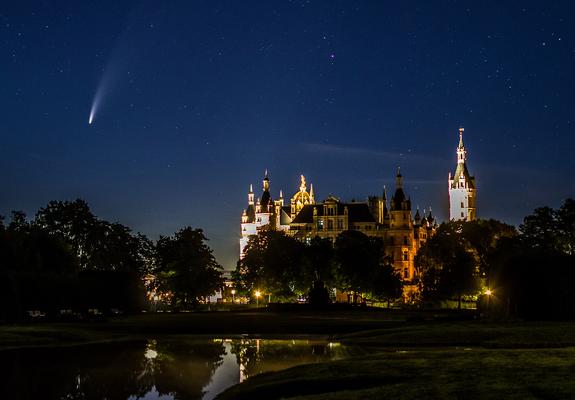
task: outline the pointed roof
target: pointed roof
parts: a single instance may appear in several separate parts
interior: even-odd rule
[[[473,176],[469,173],[466,162],[466,151],[464,146],[463,137],[464,128],[462,126],[459,130],[459,141],[457,149],[457,166],[455,172],[451,178],[453,182],[451,186],[452,188],[456,188],[458,183],[462,178],[466,181],[469,188],[474,189],[475,187],[475,180]]]
[[[396,190],[391,200],[390,207],[391,210],[402,210],[402,203],[407,200],[404,192],[403,187],[402,176],[400,172],[400,168],[398,167],[396,178]]]
[[[272,204],[272,200],[271,195],[269,189],[269,183],[268,172],[266,168],[263,181],[263,191],[261,201],[262,210],[270,204]]]

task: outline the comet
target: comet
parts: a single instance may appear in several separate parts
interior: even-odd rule
[[[104,71],[104,75],[100,81],[94,97],[90,111],[88,124],[90,125],[93,123],[100,106],[102,98],[103,98],[108,84],[107,84],[109,80],[108,76],[107,71]]]

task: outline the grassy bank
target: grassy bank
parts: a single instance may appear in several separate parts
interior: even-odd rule
[[[284,398],[307,399],[429,398],[496,399],[562,399],[575,398],[575,332],[575,323],[498,323],[463,322],[459,323],[408,323],[383,329],[341,335],[337,338],[348,345],[360,345],[372,348],[372,355],[365,357],[356,357],[340,361],[295,367],[287,370],[256,376],[222,393],[218,399]]]
[[[391,351],[380,351],[371,356],[320,364],[305,365],[278,372],[260,375],[230,389],[219,396],[219,400],[232,399],[236,400],[257,398],[274,399],[284,398],[307,399],[374,399],[389,398],[400,399],[429,398],[492,399],[566,399],[575,396],[575,382],[572,378],[575,366],[575,348],[552,349],[494,350],[466,348]]]
[[[101,341],[126,340],[156,335],[208,335],[218,337],[234,335],[269,336],[317,335],[328,336],[381,328],[404,322],[411,317],[413,313],[389,312],[378,310],[325,311],[321,312],[311,311],[302,311],[272,312],[261,309],[244,311],[183,313],[179,314],[164,313],[114,317],[98,321],[91,321],[59,323],[43,322],[13,325],[0,325],[0,349],[14,347],[82,344]],[[434,318],[431,313],[428,318]]]
[[[450,321],[461,315],[364,310],[329,312],[275,312],[252,310],[243,312],[233,312],[142,315],[111,318],[105,321],[70,323],[46,323],[22,325],[0,326],[0,349],[43,346],[64,346],[137,340],[170,335],[205,335],[213,337],[231,337],[246,334],[253,337],[278,337],[291,338],[297,335],[317,335],[329,337],[348,345],[365,347],[369,356],[360,356],[338,361],[297,367],[282,371],[255,376],[221,394],[219,399],[280,398],[315,399],[416,398],[515,398],[520,399],[540,398],[559,399],[575,397],[575,323],[488,323],[480,321]]]

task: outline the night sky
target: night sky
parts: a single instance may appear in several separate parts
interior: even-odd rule
[[[299,185],[299,174],[304,174],[320,200],[333,193],[343,200],[364,200],[368,194],[381,194],[384,183],[392,190],[396,168],[400,166],[413,206],[430,207],[441,221],[448,217],[447,174],[455,169],[458,128],[463,125],[470,172],[478,178],[478,216],[517,224],[538,205],[559,206],[564,198],[575,196],[575,2],[571,1],[388,1],[72,1],[5,1],[0,7],[0,114],[1,156],[0,215],[19,208],[31,215],[49,201],[84,198],[100,218],[123,223],[154,238],[188,225],[204,229],[220,263],[231,270],[237,261],[240,215],[246,206],[249,183],[260,193],[264,170],[269,169],[272,196],[291,197]]]

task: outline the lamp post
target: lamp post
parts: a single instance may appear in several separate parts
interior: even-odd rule
[[[235,293],[236,293],[235,289],[233,289],[231,290],[232,298],[232,303],[235,303]]]
[[[157,313],[157,303],[159,298],[158,295],[154,295],[153,297],[154,303],[154,312]]]
[[[259,307],[259,298],[261,294],[262,293],[258,290],[255,291],[256,302],[256,306]]]
[[[487,289],[485,292],[485,294],[487,297],[486,314],[487,317],[489,314],[490,299],[493,293],[491,289]]]

